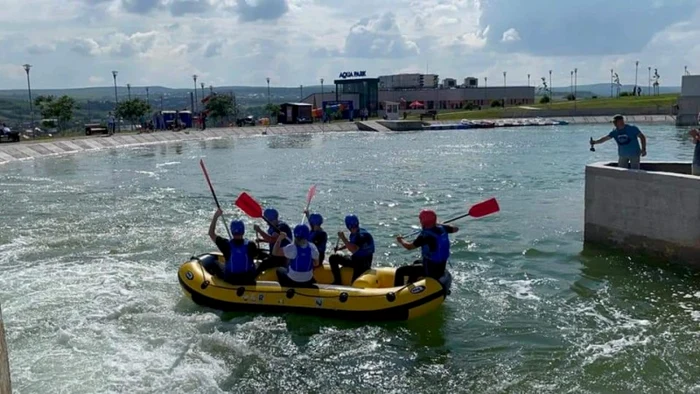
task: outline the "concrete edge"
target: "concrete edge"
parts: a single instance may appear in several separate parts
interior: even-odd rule
[[[0,394],[11,394],[11,381],[9,364],[9,360],[6,341],[5,337],[4,324],[2,316],[2,308],[0,304]]]
[[[666,177],[672,177],[680,179],[684,179],[693,182],[700,182],[700,177],[687,174],[682,174],[673,172],[638,170],[632,170],[615,167],[616,162],[597,162],[586,165],[586,174],[590,174],[601,175],[614,178],[627,179],[648,179],[651,177],[659,177],[660,180]],[[648,161],[646,161],[641,164],[660,164],[683,165],[691,166],[691,162]]]

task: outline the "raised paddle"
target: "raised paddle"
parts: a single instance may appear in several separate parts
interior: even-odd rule
[[[470,216],[474,218],[478,218],[482,217],[498,212],[500,208],[496,199],[492,198],[490,199],[472,206],[468,213],[459,216],[445,221],[441,224],[448,224],[463,218]],[[421,232],[420,230],[414,232],[403,237],[404,238],[413,236]]]
[[[222,210],[220,205],[209,177],[208,172],[204,163],[203,159],[200,159],[200,167],[201,167],[209,187],[216,205],[219,210]],[[227,223],[222,213],[221,218],[230,240],[232,237],[229,227],[228,228]]]
[[[271,223],[268,219],[264,217],[263,212],[262,206],[255,199],[245,192],[242,192],[234,203],[239,208],[246,214],[252,218],[258,219],[262,219],[270,226],[280,233],[279,228]]]
[[[300,224],[304,224],[307,217],[307,213],[311,202],[316,193],[316,186],[315,184],[310,187],[310,188],[307,194],[307,201],[303,216]]]

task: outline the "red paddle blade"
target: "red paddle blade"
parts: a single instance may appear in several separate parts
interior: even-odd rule
[[[499,211],[500,209],[497,200],[494,198],[488,200],[481,203],[475,205],[470,208],[469,212],[469,216],[476,218],[486,216]]]
[[[262,218],[263,214],[263,211],[261,206],[258,202],[245,192],[242,192],[239,196],[235,202],[236,206],[249,216],[253,218]]]
[[[308,192],[307,197],[307,204],[311,204],[310,203],[316,193],[316,185],[312,185]]]

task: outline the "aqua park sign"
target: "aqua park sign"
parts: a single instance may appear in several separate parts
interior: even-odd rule
[[[348,78],[361,77],[366,77],[366,71],[345,71],[347,72],[342,72],[339,74],[339,78],[344,79]]]

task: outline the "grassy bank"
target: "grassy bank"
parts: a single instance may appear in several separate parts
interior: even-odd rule
[[[677,102],[678,94],[664,94],[657,96],[625,97],[615,98],[603,98],[579,100],[575,102],[571,101],[559,101],[548,104],[543,104],[529,105],[528,107],[546,110],[570,110],[603,109],[607,108],[618,109],[652,108],[656,107],[665,108],[669,108]],[[490,108],[479,110],[465,111],[467,110],[446,110],[440,111],[438,119],[443,120],[478,119],[493,119],[516,116],[523,116],[525,112],[528,114],[527,109],[520,107],[513,107],[511,108]],[[417,119],[419,114],[411,114],[408,119]],[[537,116],[537,110],[532,109],[531,116]]]

